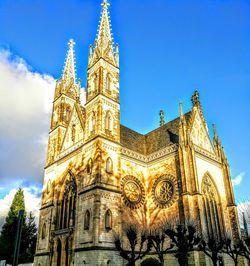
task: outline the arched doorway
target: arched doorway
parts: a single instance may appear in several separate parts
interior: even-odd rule
[[[62,240],[58,239],[57,248],[57,266],[61,266],[61,262],[62,248],[61,241]]]

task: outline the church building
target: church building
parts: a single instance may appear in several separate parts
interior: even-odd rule
[[[197,90],[191,97],[192,105],[190,112],[184,113],[180,102],[180,116],[171,121],[164,121],[164,113],[160,111],[160,126],[147,134],[142,134],[120,124],[119,51],[118,43],[114,48],[112,39],[107,0],[103,0],[101,19],[95,44],[89,48],[86,91],[86,103],[82,107],[80,99],[80,81],[76,80],[75,70],[74,41],[70,40],[65,64],[62,76],[56,83],[48,142],[47,158],[45,167],[43,191],[42,195],[35,262],[35,266],[107,265],[120,266],[125,264],[115,249],[113,239],[114,233],[120,233],[123,227],[130,219],[149,227],[173,216],[180,221],[194,220],[201,234],[220,237],[229,232],[236,240],[239,236],[239,225],[228,161],[214,126],[213,138],[210,135]],[[198,257],[195,264],[201,265]],[[126,108],[121,105],[121,112]]]

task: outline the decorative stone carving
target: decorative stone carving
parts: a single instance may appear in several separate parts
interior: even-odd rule
[[[174,177],[170,176],[163,176],[159,178],[155,181],[155,182],[152,189],[152,196],[156,205],[161,208],[166,208],[172,205],[175,200],[176,200],[177,194],[177,183]]]
[[[145,192],[144,188],[142,184],[136,177],[132,176],[127,176],[122,179],[121,184],[122,193],[122,197],[126,205],[132,209],[134,209],[138,208],[144,203],[145,197]]]

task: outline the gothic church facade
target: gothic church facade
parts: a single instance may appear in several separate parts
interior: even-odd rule
[[[192,109],[184,114],[180,103],[180,117],[165,123],[162,112],[160,127],[144,135],[139,133],[120,124],[119,75],[119,56],[118,45],[113,48],[108,10],[109,4],[104,0],[102,6],[102,12],[100,24],[94,47],[90,46],[87,75],[86,102],[82,107],[80,100],[80,82],[75,79],[74,42],[70,41],[65,65],[62,77],[56,83],[44,178],[44,184],[40,212],[39,231],[35,259],[35,266],[56,265],[124,265],[114,248],[113,239],[114,232],[121,232],[122,227],[129,217],[146,226],[152,226],[169,217],[177,217],[179,221],[196,220],[201,234],[222,236],[229,231],[236,240],[239,236],[239,227],[228,162],[215,128],[212,141],[210,137],[197,90],[192,97]]]

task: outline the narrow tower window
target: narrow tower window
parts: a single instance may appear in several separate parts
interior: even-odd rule
[[[111,90],[111,76],[108,72],[106,79],[106,89],[110,94]]]
[[[109,111],[106,113],[105,120],[105,129],[109,131],[113,130],[112,129],[112,117],[110,112]]]
[[[90,213],[88,209],[85,213],[84,220],[84,230],[89,230],[90,226]]]
[[[87,173],[90,174],[92,173],[93,163],[92,159],[91,158],[88,160],[87,169]]]
[[[105,214],[105,227],[107,230],[111,230],[112,228],[112,214],[110,210],[107,210]]]
[[[106,162],[106,172],[108,173],[112,173],[113,171],[113,163],[111,158],[109,157]]]
[[[46,225],[44,222],[42,229],[42,239],[45,239],[46,235]]]

